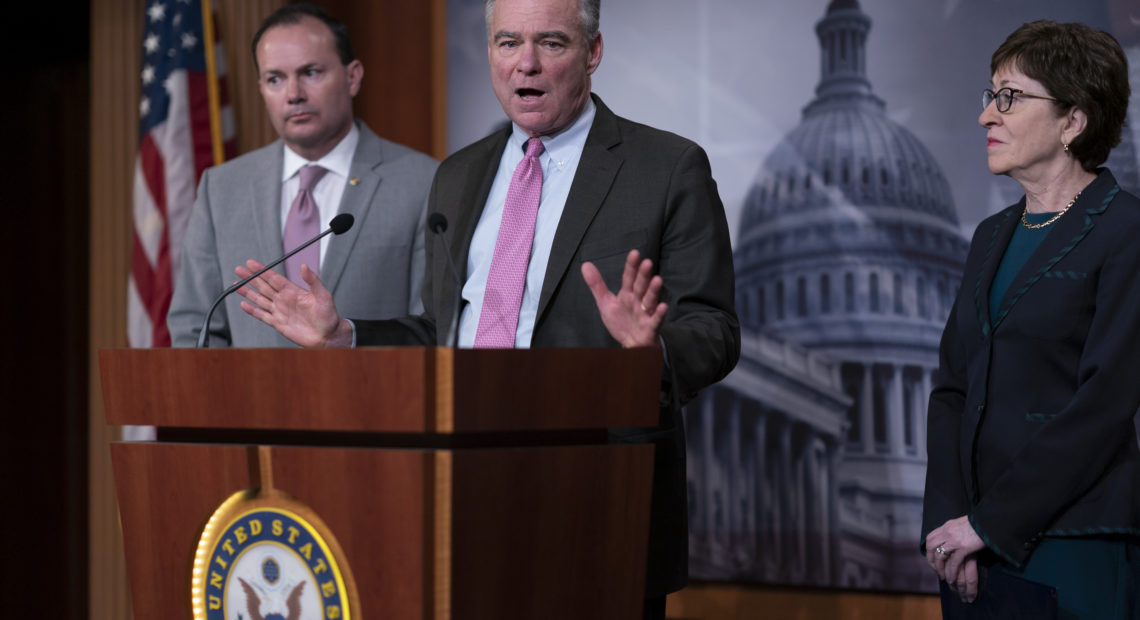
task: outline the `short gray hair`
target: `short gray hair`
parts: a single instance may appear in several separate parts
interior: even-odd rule
[[[600,23],[600,0],[578,0],[579,8],[579,18],[582,26],[585,42],[590,45],[597,37]],[[494,7],[496,0],[484,0],[485,10],[485,21],[488,38],[492,37],[491,27]]]

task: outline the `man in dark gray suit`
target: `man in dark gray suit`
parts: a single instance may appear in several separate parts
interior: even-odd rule
[[[590,77],[602,58],[598,0],[486,0],[492,85],[513,125],[459,151],[442,163],[433,184],[428,209],[446,215],[451,253],[465,282],[458,296],[441,243],[429,243],[422,315],[378,322],[343,319],[318,278],[306,272],[311,294],[274,274],[242,290],[244,309],[303,346],[347,346],[351,344],[450,344],[452,319],[457,315],[460,346],[479,346],[487,300],[498,295],[494,266],[505,237],[516,168],[537,149],[542,171],[542,187],[521,297],[512,316],[514,347],[664,347],[665,360],[659,428],[612,434],[615,442],[653,442],[656,448],[646,598],[646,618],[663,618],[665,595],[684,586],[687,574],[684,436],[679,408],[701,389],[727,375],[739,357],[739,326],[734,310],[734,273],[725,214],[704,151],[692,141],[615,116],[590,90]],[[251,260],[238,275],[260,266]]]
[[[174,346],[194,346],[209,305],[234,279],[231,268],[253,255],[271,260],[296,246],[297,242],[283,243],[283,232],[301,186],[301,170],[312,165],[325,169],[310,191],[319,215],[313,230],[323,230],[337,213],[353,214],[355,226],[336,238],[326,237],[314,249],[321,277],[339,307],[352,316],[382,319],[420,311],[420,288],[423,276],[424,204],[437,163],[428,156],[378,137],[362,122],[353,118],[352,100],[360,88],[364,66],[354,57],[345,26],[311,5],[287,5],[264,20],[251,45],[258,72],[259,87],[272,123],[281,140],[204,172],[184,241],[180,269],[167,319]],[[240,311],[235,295],[214,315],[211,325],[211,342],[244,347],[292,346],[289,340]]]

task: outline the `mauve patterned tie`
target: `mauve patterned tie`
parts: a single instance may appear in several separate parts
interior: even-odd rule
[[[290,208],[286,222],[283,239],[283,250],[288,252],[320,233],[320,214],[312,194],[313,187],[328,172],[325,168],[313,165],[306,165],[299,170],[300,188]],[[319,242],[313,244],[286,260],[285,269],[287,278],[308,291],[308,286],[301,278],[301,265],[306,264],[315,272],[319,274],[320,246]]]
[[[539,157],[545,150],[540,138],[532,138],[528,141],[526,154],[514,171],[507,195],[488,278],[474,344],[474,348],[513,348],[534,233],[536,218],[541,196],[543,174]]]

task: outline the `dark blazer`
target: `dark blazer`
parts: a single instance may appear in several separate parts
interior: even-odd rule
[[[670,305],[661,333],[666,359],[660,426],[656,431],[622,433],[618,441],[654,441],[656,448],[647,596],[657,596],[683,587],[687,572],[687,532],[685,495],[684,438],[679,407],[704,387],[726,376],[739,358],[739,325],[734,309],[734,273],[726,219],[706,155],[698,145],[684,138],[617,117],[594,95],[597,110],[555,236],[544,280],[532,340],[532,347],[617,347],[603,325],[591,294],[580,273],[581,263],[591,261],[597,266],[612,291],[618,290],[627,252],[635,248],[654,263],[664,282],[662,300]],[[465,275],[470,242],[483,209],[510,132],[509,127],[459,151],[441,164],[429,197],[429,211],[444,213],[450,225],[446,233],[459,273]],[[424,314],[397,321],[356,323],[358,344],[448,344],[458,295],[439,240],[427,240],[427,270],[423,290]]]
[[[982,221],[974,234],[957,300],[953,306],[941,343],[939,376],[929,404],[927,473],[922,537],[948,520],[966,515],[991,552],[1020,568],[1043,536],[1140,535],[1140,452],[1133,420],[1140,403],[1140,199],[1120,190],[1112,174],[1103,168],[1069,211],[1060,218],[1012,282],[991,324],[988,297],[993,278],[1022,212],[1024,201]]]

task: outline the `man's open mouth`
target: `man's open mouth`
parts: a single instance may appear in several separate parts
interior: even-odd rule
[[[521,98],[525,99],[541,97],[545,92],[537,89],[527,88],[521,88],[516,90],[516,94]]]

